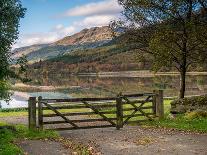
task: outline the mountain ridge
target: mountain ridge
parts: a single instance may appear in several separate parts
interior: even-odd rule
[[[26,55],[29,61],[36,61],[49,59],[72,51],[78,49],[83,49],[94,48],[99,47],[109,42],[113,39],[112,32],[112,31],[109,26],[104,26],[100,27],[93,27],[89,29],[84,29],[79,32],[72,35],[71,36],[67,36],[53,43],[47,44],[38,44],[19,48],[12,51],[14,53],[13,58],[15,59],[19,58],[22,54]]]
[[[84,29],[77,33],[73,35],[62,38],[64,39],[59,40],[53,44],[57,45],[75,45],[79,44],[90,43],[97,42],[103,40],[111,40],[112,38],[112,31],[109,26],[103,26],[101,27],[93,27],[89,29]]]

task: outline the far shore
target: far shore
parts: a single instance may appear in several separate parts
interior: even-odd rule
[[[158,72],[156,73],[144,70],[142,71],[128,71],[112,72],[108,72],[90,73],[84,73],[72,74],[72,76],[78,76],[95,77],[127,77],[131,78],[142,77],[147,77],[164,76],[179,76],[179,72]],[[13,87],[12,85],[12,90],[19,91],[49,91],[62,90],[67,88],[64,86],[60,86],[56,87],[52,86],[38,86],[26,84],[20,83],[16,83]],[[201,75],[203,76],[207,76],[207,72],[188,72],[187,75],[193,76],[197,76]],[[80,86],[70,86],[70,88],[80,88]]]
[[[151,71],[145,70],[141,70],[143,71],[128,71],[112,72],[106,72],[90,73],[79,73],[76,75],[81,76],[90,76],[107,77],[146,77],[163,76],[168,76],[166,75],[173,76],[178,76],[181,74],[178,72],[156,72],[156,73]],[[187,72],[187,75],[197,76],[200,75],[207,75],[207,72]]]
[[[35,91],[33,92],[38,91],[50,91],[48,92],[52,91],[65,89],[65,87],[63,86],[56,87],[52,86],[37,86],[20,83],[18,83],[16,84],[13,86],[12,85],[12,90],[24,92],[31,91]],[[71,88],[76,88],[80,86],[78,86],[71,86]]]

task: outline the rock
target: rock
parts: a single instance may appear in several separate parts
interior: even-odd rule
[[[171,108],[170,112],[173,114],[181,114],[192,111],[198,110],[198,109],[203,111],[207,111],[207,95],[202,96],[190,97],[182,99],[177,99],[171,102]]]
[[[176,117],[176,115],[172,114],[170,114],[166,117],[169,119],[175,119]]]

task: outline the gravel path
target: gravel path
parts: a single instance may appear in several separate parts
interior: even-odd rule
[[[53,141],[48,141],[32,140],[26,140],[24,141],[23,141],[18,144],[24,151],[26,155],[70,155],[73,153],[68,149],[64,148],[61,144]]]
[[[68,138],[74,141],[80,142],[86,145],[92,146],[98,149],[102,154],[107,155],[169,155],[207,155],[207,135],[192,134],[188,134],[180,132],[175,132],[163,130],[153,129],[155,130],[149,129],[144,129],[137,126],[127,126],[122,129],[118,131],[114,128],[100,129],[81,130],[71,131],[65,131],[61,132],[61,136]]]
[[[97,152],[101,152],[101,154],[108,155],[167,155],[207,155],[207,134],[200,134],[180,132],[176,131],[172,131],[157,129],[151,129],[143,128],[136,126],[125,126],[124,128],[118,131],[114,128],[94,129],[81,130],[65,131],[60,132],[61,136],[70,140],[76,143],[79,143],[96,148]],[[6,121],[14,124],[18,123],[27,124],[27,117],[11,117],[5,118],[0,118],[0,121]],[[36,141],[27,143],[25,145],[21,145],[26,152],[29,145],[31,148],[36,147]],[[44,149],[44,145],[41,145],[45,153],[55,154],[59,153],[51,152],[52,148],[56,150],[52,142],[50,149]],[[59,151],[60,154],[65,154],[64,148]]]

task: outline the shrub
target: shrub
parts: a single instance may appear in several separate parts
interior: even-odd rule
[[[207,111],[198,110],[194,110],[196,111],[188,112],[185,114],[185,118],[189,119],[202,118],[207,118]]]

